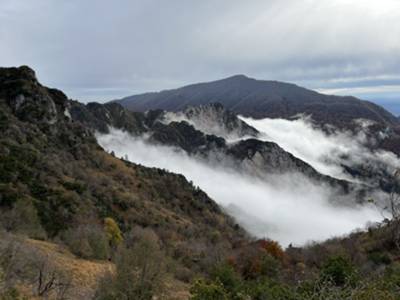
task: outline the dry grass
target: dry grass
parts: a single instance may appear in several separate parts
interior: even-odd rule
[[[115,272],[115,266],[112,262],[88,260],[78,258],[74,255],[66,248],[57,244],[48,242],[35,240],[31,239],[27,239],[26,242],[33,247],[52,259],[52,263],[58,268],[66,272],[72,278],[71,299],[90,299],[93,295],[96,288],[99,278],[107,272]],[[190,298],[189,285],[170,277],[164,282],[166,294],[158,299],[185,300]],[[20,291],[30,299],[40,299],[32,296],[31,289],[28,287],[19,287]]]
[[[52,259],[52,263],[58,268],[63,271],[71,277],[71,281],[72,287],[71,286],[72,297],[75,299],[88,299],[94,292],[96,288],[98,280],[101,276],[107,272],[114,272],[115,267],[112,263],[103,261],[92,261],[81,259],[76,257],[65,248],[57,244],[29,239],[26,241],[32,246],[45,254]]]

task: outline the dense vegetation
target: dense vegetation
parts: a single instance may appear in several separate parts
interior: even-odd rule
[[[393,223],[375,227],[370,227],[369,231],[353,233],[349,237],[333,239],[320,244],[312,244],[302,248],[289,247],[285,252],[273,241],[260,241],[246,247],[228,258],[214,269],[207,278],[200,279],[193,284],[191,290],[194,299],[324,299],[355,299],[359,300],[386,299],[400,299],[400,252],[393,241],[392,229],[399,226]]]
[[[81,123],[72,121],[68,111],[75,103],[68,100],[62,92],[42,87],[28,67],[0,69],[0,299],[23,299],[29,297],[60,299],[151,299],[155,295],[162,299],[324,299],[400,299],[400,253],[398,245],[398,214],[391,221],[370,227],[368,232],[356,232],[345,238],[335,239],[301,248],[290,247],[284,251],[276,242],[268,240],[254,241],[203,192],[180,175],[172,174],[164,170],[143,167],[115,157],[99,147],[90,129]],[[85,289],[66,266],[56,256],[69,263],[79,257],[78,264],[101,262],[102,272],[95,273],[98,286]],[[42,248],[58,244],[51,256]],[[176,285],[182,287],[183,293],[170,293]]]
[[[120,235],[128,236],[136,227],[151,229],[157,237],[165,255],[171,258],[184,275],[184,280],[190,280],[194,273],[203,272],[213,264],[218,253],[232,249],[236,242],[246,237],[244,231],[227,216],[221,210],[205,193],[187,181],[183,176],[170,173],[164,170],[147,168],[116,158],[101,149],[90,130],[78,122],[73,122],[65,111],[70,107],[69,101],[61,92],[43,87],[36,80],[33,71],[25,67],[0,70],[0,191],[1,225],[7,231],[26,235],[33,238],[59,241],[69,247],[73,253],[85,258],[114,259],[120,247],[105,228],[116,227],[121,231]]]

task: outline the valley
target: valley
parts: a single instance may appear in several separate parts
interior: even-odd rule
[[[63,92],[40,85],[32,68],[0,68],[0,123],[1,129],[0,150],[1,232],[0,255],[4,274],[2,295],[20,295],[56,299],[60,296],[73,299],[80,295],[86,298],[107,299],[115,293],[128,293],[127,287],[135,287],[130,293],[149,299],[154,295],[171,299],[203,299],[203,294],[213,290],[219,279],[236,281],[233,287],[223,283],[217,292],[228,299],[243,292],[257,299],[258,288],[272,289],[279,288],[286,299],[308,299],[311,291],[293,278],[301,278],[315,285],[324,284],[324,289],[313,287],[318,295],[350,292],[339,280],[332,286],[324,279],[330,263],[355,272],[372,272],[366,281],[359,280],[352,293],[365,293],[364,287],[385,290],[384,284],[396,284],[396,278],[377,271],[371,264],[387,268],[387,272],[395,268],[398,255],[397,182],[397,155],[379,146],[391,137],[391,125],[382,131],[365,121],[354,120],[355,125],[346,130],[329,125],[329,130],[314,123],[312,117],[255,119],[236,114],[218,103],[190,106],[181,111],[154,110],[143,112],[133,112],[114,102],[85,104],[68,99]],[[73,279],[81,272],[80,267],[91,270],[87,275],[87,284]],[[54,274],[37,281],[34,274]],[[46,253],[62,263],[50,263]],[[23,250],[20,245],[32,245]]]

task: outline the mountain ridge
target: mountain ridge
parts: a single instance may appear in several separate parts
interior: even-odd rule
[[[88,126],[105,134],[109,132],[108,126],[125,131],[136,137],[147,136],[145,141],[155,145],[170,146],[185,152],[189,155],[206,163],[212,162],[220,167],[230,169],[265,180],[270,176],[292,172],[305,175],[309,179],[338,189],[339,194],[345,195],[358,189],[362,190],[366,188],[344,180],[337,179],[320,173],[311,166],[283,149],[277,143],[257,140],[258,131],[240,120],[235,114],[224,108],[219,104],[208,104],[203,106],[191,107],[171,117],[170,113],[160,110],[143,113],[128,111],[115,102],[103,104],[91,103],[85,105],[77,103],[72,106],[71,113],[73,119],[84,123]],[[201,123],[199,129],[198,119],[211,115],[213,120],[208,126],[217,125],[224,130],[215,130],[222,133],[227,127],[238,136],[242,133],[242,138],[230,143],[223,134],[218,135],[204,131]],[[355,195],[358,201],[363,200],[356,191]],[[221,123],[215,121],[215,116],[220,117]],[[119,119],[125,120],[119,123],[114,120]],[[182,115],[187,119],[180,119]],[[174,117],[179,119],[173,121]]]
[[[178,261],[186,257],[188,265],[192,261],[189,257],[190,240],[212,244],[210,236],[204,235],[204,232],[215,233],[230,247],[238,240],[247,238],[247,233],[230,217],[223,212],[222,208],[203,191],[191,183],[182,175],[155,168],[149,168],[120,159],[105,151],[97,142],[92,129],[71,116],[71,107],[78,104],[71,101],[60,91],[42,86],[38,81],[33,71],[27,67],[18,68],[0,68],[0,212],[0,226],[5,221],[4,216],[15,210],[17,203],[21,203],[22,207],[31,209],[39,227],[45,236],[65,241],[64,237],[67,232],[87,226],[101,226],[103,218],[112,217],[125,235],[136,226],[154,230],[164,245],[179,252]],[[15,217],[7,230],[14,230],[14,224],[27,221]],[[190,257],[201,253],[192,250]]]
[[[94,130],[108,130],[109,124],[138,135],[154,124],[168,125],[156,121],[163,112],[155,111],[145,114],[128,112],[118,104],[82,104],[70,100],[59,90],[47,88],[38,82],[32,70],[26,67],[16,68],[0,68],[0,269],[0,298],[9,299],[79,299],[114,299],[120,296],[135,299],[140,292],[136,284],[140,281],[147,295],[144,299],[208,299],[262,299],[266,297],[276,299],[347,299],[349,295],[355,295],[357,299],[395,299],[398,293],[400,271],[398,267],[399,253],[398,222],[399,218],[368,227],[368,232],[355,232],[348,236],[302,247],[289,246],[285,251],[277,242],[267,239],[253,240],[205,193],[180,175],[156,168],[148,168],[117,158],[100,147],[94,135]],[[111,219],[113,238],[121,234],[118,245],[103,227]],[[201,135],[192,125],[182,121],[174,124]],[[276,144],[247,139],[244,143],[272,146],[279,150]],[[259,220],[246,215],[250,225],[257,225]],[[43,280],[46,287],[55,283],[56,289],[43,288]],[[246,158],[245,152],[238,151],[240,155]]]
[[[359,99],[352,96],[342,96],[326,95],[289,83],[267,80],[258,80],[242,75],[235,75],[227,78],[208,82],[191,84],[179,88],[135,95],[112,101],[120,104],[129,109],[135,111],[145,111],[153,109],[164,109],[170,111],[177,111],[182,110],[189,106],[195,106],[218,102],[228,109],[245,116],[257,118],[290,118],[298,114],[310,114],[316,122],[322,124],[330,124],[340,127],[346,127],[355,119],[363,118],[372,120],[385,125],[394,126],[399,124],[398,119],[383,108],[371,102]]]

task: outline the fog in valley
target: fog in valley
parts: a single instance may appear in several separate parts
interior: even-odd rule
[[[115,129],[111,129],[109,134],[97,134],[98,143],[108,151],[114,151],[118,157],[127,157],[130,161],[151,167],[163,168],[173,172],[182,174],[202,189],[228,212],[233,215],[240,224],[252,234],[260,238],[265,237],[277,240],[286,247],[289,243],[300,245],[313,240],[320,240],[348,233],[358,228],[364,228],[367,222],[374,222],[382,219],[381,213],[372,205],[356,206],[336,206],[327,200],[335,196],[335,191],[327,187],[316,184],[300,174],[271,175],[267,180],[262,181],[256,178],[237,173],[233,170],[216,166],[189,156],[185,153],[172,147],[150,144],[143,138],[134,137],[125,132]],[[263,133],[263,138],[278,142],[280,146],[308,162],[321,172],[332,175],[344,176],[340,168],[335,162],[340,153],[357,149],[361,145],[357,140],[353,144],[339,143],[335,140],[343,136],[333,136],[332,140],[319,131],[315,131],[304,121],[265,120],[259,121],[244,119]],[[328,163],[325,159],[326,155],[332,159]],[[321,137],[312,136],[313,132]],[[318,143],[312,143],[314,137]],[[284,131],[285,135],[280,136]]]
[[[358,121],[359,129],[357,134],[353,134],[348,131],[335,130],[329,135],[319,128],[314,127],[310,119],[306,118],[300,118],[295,120],[275,119],[269,119],[269,118],[258,120],[250,118],[239,117],[244,121],[262,133],[258,138],[267,141],[275,142],[285,150],[309,164],[322,174],[329,175],[336,178],[354,181],[354,178],[344,172],[342,165],[355,166],[353,165],[367,164],[372,168],[382,168],[391,174],[400,167],[400,161],[395,154],[383,150],[372,152],[366,145],[377,142],[367,137],[367,133],[369,124],[365,121]],[[385,138],[383,132],[379,138]]]

